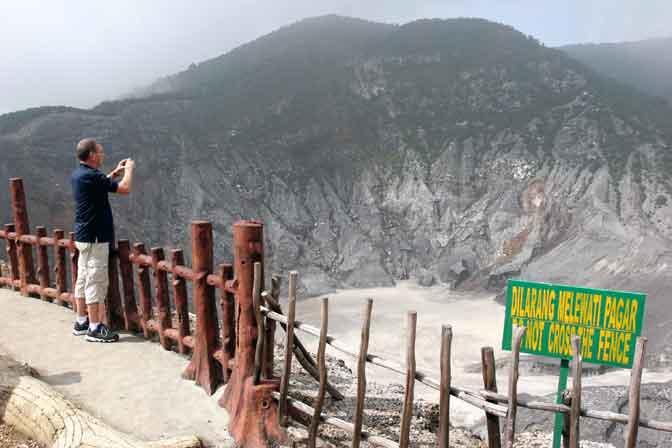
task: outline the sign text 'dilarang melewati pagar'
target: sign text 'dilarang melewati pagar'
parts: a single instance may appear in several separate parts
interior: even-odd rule
[[[521,348],[522,352],[546,356],[568,359],[572,357],[571,339],[575,334],[581,338],[581,353],[584,361],[623,367],[631,367],[636,338],[641,334],[646,296],[639,293],[593,289],[578,287],[510,280],[507,289],[506,318],[502,346],[506,350],[510,350],[512,325],[527,327]]]

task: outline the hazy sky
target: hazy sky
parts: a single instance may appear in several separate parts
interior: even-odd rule
[[[634,40],[658,36],[672,36],[672,0],[284,0],[0,0],[0,113],[36,106],[62,104],[81,107],[89,107],[105,99],[111,99],[162,76],[185,69],[192,62],[197,62],[222,54],[236,46],[285,25],[306,17],[332,13],[394,23],[403,23],[423,17],[481,17],[509,24],[551,46],[577,42],[596,42]]]

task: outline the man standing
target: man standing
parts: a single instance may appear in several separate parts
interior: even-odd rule
[[[110,174],[106,175],[99,170],[104,160],[104,151],[102,146],[93,139],[88,138],[80,141],[75,149],[79,164],[72,175],[71,180],[75,204],[75,243],[79,252],[77,281],[75,287],[75,296],[77,316],[73,331],[74,335],[86,335],[87,341],[98,342],[116,342],[119,338],[118,334],[111,332],[101,321],[99,302],[105,300],[109,283],[108,272],[108,262],[110,245],[114,240],[114,228],[112,212],[108,198],[109,193],[127,194],[131,192],[134,168],[134,161],[130,159],[123,159]],[[114,180],[123,170],[123,178],[118,182]]]

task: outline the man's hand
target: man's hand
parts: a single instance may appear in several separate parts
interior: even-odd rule
[[[119,166],[116,168],[119,169],[124,170],[124,175],[119,184],[117,189],[117,193],[122,194],[129,194],[132,189],[133,175],[135,163],[132,159],[128,158],[120,162]]]
[[[129,158],[128,159],[124,159],[119,162],[117,166],[108,176],[108,177],[113,178],[120,174],[124,169],[128,167],[129,160],[133,166],[134,162]]]

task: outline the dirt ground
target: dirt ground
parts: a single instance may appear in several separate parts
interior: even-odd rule
[[[13,428],[7,425],[0,423],[0,448],[43,448],[37,442],[27,439],[22,436],[14,431]]]
[[[15,431],[11,426],[7,425],[2,422],[2,416],[0,413],[0,448],[43,448],[37,442],[27,439]],[[0,354],[0,378],[5,378],[12,376],[30,374],[30,370],[27,366],[23,366],[17,363],[13,360]]]

